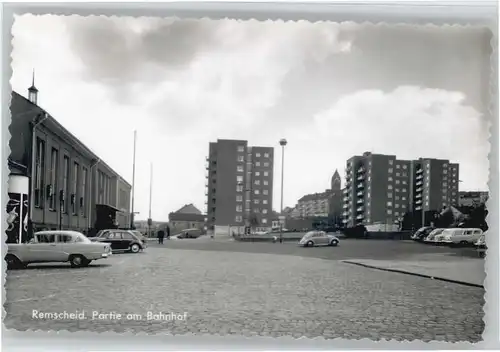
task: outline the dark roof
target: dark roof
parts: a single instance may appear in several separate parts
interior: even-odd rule
[[[201,211],[197,208],[191,203],[189,204],[187,204],[182,207],[175,212],[174,213],[192,214],[196,214],[198,215],[202,214]]]
[[[102,164],[118,177],[130,187],[132,185],[127,181],[106,163],[93,152],[75,136],[70,132],[62,125],[51,115],[37,104],[35,104],[25,97],[18,93],[12,90],[12,96],[23,99],[23,100],[37,108],[42,112],[47,114],[47,119],[41,124],[46,124],[46,122],[50,122],[57,128],[63,132],[65,136],[67,136],[70,142],[77,144],[83,151],[85,153],[92,159],[98,160]]]
[[[185,221],[200,222],[204,222],[205,220],[205,215],[201,214],[185,213],[180,213],[174,212],[169,214],[169,221]]]

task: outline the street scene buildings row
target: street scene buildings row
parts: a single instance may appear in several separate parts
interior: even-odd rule
[[[100,227],[113,227],[128,228],[130,224],[130,203],[131,185],[89,149],[47,112],[37,105],[38,90],[32,85],[29,90],[29,100],[16,92],[12,92],[11,107],[11,116],[12,120],[9,130],[12,137],[9,143],[11,151],[9,162],[10,179],[27,178],[25,190],[8,190],[12,203],[8,208],[10,228],[28,238],[31,232],[44,229],[57,229],[76,230],[86,233],[93,231]],[[26,193],[27,211],[23,211],[14,205],[18,192]],[[12,234],[11,241],[20,239],[18,235]]]

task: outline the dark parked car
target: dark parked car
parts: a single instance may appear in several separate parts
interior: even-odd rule
[[[90,239],[95,242],[103,242],[110,243],[112,251],[128,251],[134,253],[138,253],[138,252],[147,248],[147,243],[140,237],[134,233],[134,231],[114,229],[110,230],[102,230],[98,233],[96,237]]]

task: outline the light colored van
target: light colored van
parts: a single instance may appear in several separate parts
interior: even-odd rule
[[[441,241],[448,244],[454,244],[471,245],[478,241],[483,234],[482,230],[478,228],[452,228],[450,229],[446,229],[442,232],[440,236],[442,239]]]

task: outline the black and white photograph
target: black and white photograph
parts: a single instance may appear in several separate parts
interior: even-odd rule
[[[15,330],[108,332],[155,335],[201,335],[414,341],[481,342],[484,329],[485,262],[487,255],[489,189],[491,32],[487,27],[232,19],[31,15],[16,15],[12,29],[10,127],[6,249],[5,328]]]

